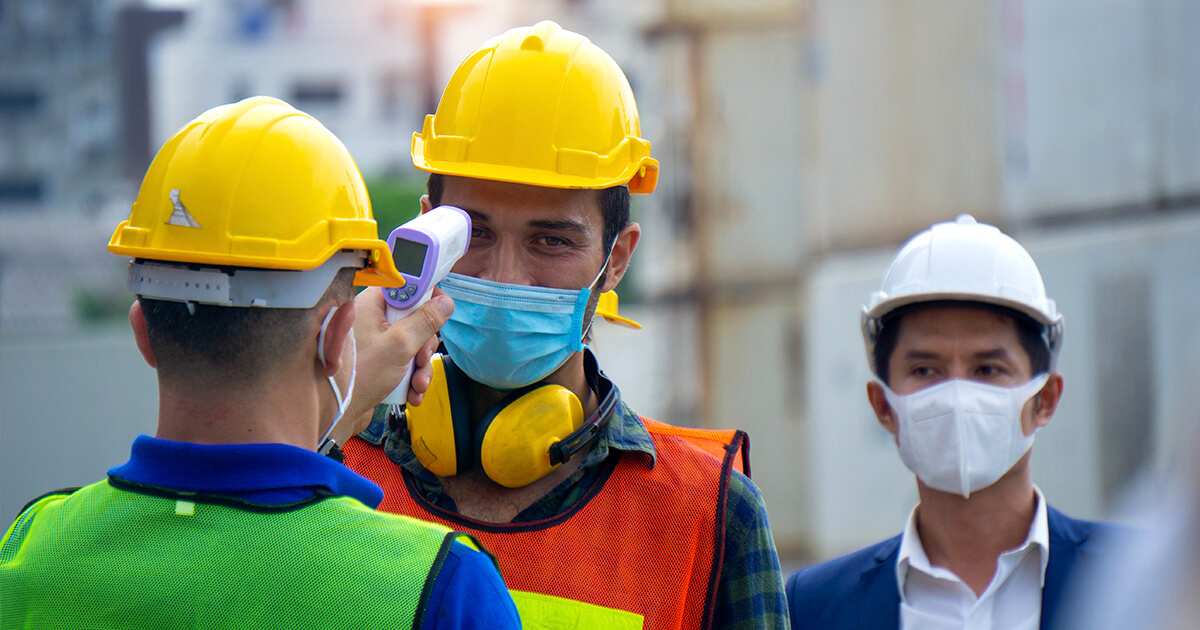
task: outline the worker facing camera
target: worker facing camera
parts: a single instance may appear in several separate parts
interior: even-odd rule
[[[546,21],[489,39],[466,57],[452,76],[436,111],[412,137],[413,166],[430,174],[421,212],[452,205],[470,215],[470,246],[439,286],[455,301],[455,311],[441,331],[441,347],[424,400],[401,410],[380,404],[366,430],[346,444],[346,464],[384,487],[383,510],[439,523],[474,534],[494,553],[526,627],[560,627],[565,619],[578,620],[572,627],[623,628],[787,627],[782,580],[761,494],[751,481],[744,433],[674,427],[641,417],[624,403],[616,381],[605,374],[585,340],[596,319],[633,325],[617,314],[615,292],[640,241],[641,227],[630,221],[630,196],[654,191],[660,167],[642,133],[632,90],[617,62],[586,38]],[[379,313],[380,293],[363,292],[359,311]],[[359,379],[375,378],[361,369]]]

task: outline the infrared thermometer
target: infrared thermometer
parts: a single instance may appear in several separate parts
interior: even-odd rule
[[[396,267],[406,281],[406,286],[397,288],[382,287],[386,305],[386,319],[390,323],[400,320],[429,300],[435,285],[444,279],[454,265],[465,253],[470,242],[471,222],[469,215],[460,208],[443,205],[424,213],[394,229],[386,240]],[[405,403],[414,366],[411,358],[401,383],[381,402],[391,405],[401,405]]]

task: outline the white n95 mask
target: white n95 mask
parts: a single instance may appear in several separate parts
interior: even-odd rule
[[[907,395],[898,395],[881,383],[888,402],[897,415],[900,457],[906,466],[927,486],[969,498],[970,493],[990,486],[1003,476],[1032,446],[1035,434],[1023,435],[1020,416],[1023,405],[1045,385],[1050,375],[1042,373],[1024,385],[1008,388],[956,379],[937,384]]]

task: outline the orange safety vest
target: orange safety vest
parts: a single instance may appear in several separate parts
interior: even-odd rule
[[[641,459],[624,455],[604,472],[587,494],[566,512],[552,518],[533,522],[494,524],[466,518],[429,503],[380,447],[354,437],[344,448],[346,465],[384,488],[385,497],[378,509],[439,523],[476,537],[498,558],[502,576],[510,590],[546,595],[640,615],[645,629],[710,629],[724,550],[726,500],[730,470],[748,471],[748,437],[741,431],[714,431],[676,427],[642,418],[656,448],[656,464],[650,469]]]

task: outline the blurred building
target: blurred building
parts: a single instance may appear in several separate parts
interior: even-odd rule
[[[1066,320],[1066,397],[1052,425],[1039,436],[1034,477],[1058,507],[1084,517],[1099,517],[1127,478],[1142,466],[1161,470],[1199,379],[1200,329],[1190,316],[1200,304],[1200,68],[1200,6],[1188,0],[951,3],[928,1],[668,0],[644,29],[660,73],[637,93],[665,171],[642,219],[645,235],[634,268],[682,349],[651,359],[667,384],[685,376],[692,407],[643,409],[670,421],[749,430],[755,479],[764,492],[780,552],[820,559],[895,534],[916,499],[915,485],[864,400],[868,371],[858,327],[859,309],[903,239],[932,223],[966,211],[1013,234],[1031,249]]]
[[[633,202],[645,232],[622,292],[622,309],[647,325],[641,332],[599,326],[593,331],[604,365],[637,411],[672,424],[749,430],[754,478],[766,499],[777,544],[786,556],[819,559],[895,534],[916,498],[915,485],[864,400],[868,372],[858,328],[859,309],[902,240],[930,224],[966,211],[1013,234],[1032,251],[1067,321],[1062,367],[1067,393],[1052,425],[1039,434],[1033,474],[1055,505],[1080,517],[1101,517],[1124,481],[1138,468],[1162,469],[1200,379],[1200,110],[1200,5],[1190,0],[994,0],[977,4],[924,0],[361,0],[215,0],[184,3],[185,16],[124,2],[0,1],[0,283],[0,321],[11,333],[15,305],[35,309],[100,266],[69,257],[98,251],[134,194],[128,178],[174,130],[208,107],[254,94],[276,95],[315,115],[343,139],[365,174],[419,175],[409,165],[409,143],[459,60],[484,39],[512,27],[550,18],[593,39],[624,67],[638,100],[644,133],[663,165],[658,190]],[[4,401],[37,387],[18,362],[38,352],[5,353]],[[55,466],[32,489],[84,483],[103,472]],[[10,227],[49,207],[62,216],[57,225]],[[123,409],[124,391],[107,399],[91,390],[86,409]],[[91,228],[82,218],[107,203],[118,209]],[[2,506],[18,507],[27,489],[6,487]],[[0,447],[5,454],[32,446],[8,433]],[[15,265],[27,268],[22,285],[7,280]],[[64,257],[49,272],[45,252]],[[41,283],[58,272],[57,290]],[[60,373],[89,373],[75,364]],[[45,316],[23,311],[22,322]]]
[[[0,307],[0,331],[8,335],[53,334],[72,329],[94,316],[104,318],[112,308],[109,286],[120,283],[119,264],[103,251],[116,216],[129,208],[138,181],[153,154],[149,142],[146,48],[157,32],[182,22],[182,12],[149,8],[127,0],[16,0],[0,3]]]

